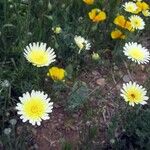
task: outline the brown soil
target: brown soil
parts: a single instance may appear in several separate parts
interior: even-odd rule
[[[37,131],[33,134],[35,135],[35,140],[37,144],[37,148],[35,149],[42,150],[61,150],[63,143],[67,141],[73,145],[73,149],[76,150],[78,145],[82,145],[81,141],[83,140],[81,135],[85,132],[87,127],[95,125],[98,126],[98,136],[91,142],[96,145],[97,144],[105,145],[108,141],[107,136],[107,131],[110,120],[113,115],[118,109],[118,102],[114,99],[117,94],[119,96],[120,89],[122,85],[123,81],[123,77],[124,73],[130,80],[138,81],[136,82],[143,84],[148,77],[147,70],[146,72],[142,65],[141,67],[135,68],[134,71],[130,70],[124,68],[123,70],[118,68],[113,70],[112,75],[109,70],[102,71],[102,69],[97,69],[90,72],[84,73],[78,79],[86,82],[89,88],[93,90],[89,99],[88,104],[85,105],[85,108],[81,109],[77,112],[70,114],[64,110],[61,103],[55,103],[53,112],[50,120],[44,122],[42,126],[35,129],[33,129]],[[88,115],[86,108],[87,106],[89,110],[92,110],[92,114]],[[121,103],[122,107],[124,104],[124,100]],[[128,74],[127,71],[125,71],[128,70]],[[119,73],[119,78],[118,76]]]

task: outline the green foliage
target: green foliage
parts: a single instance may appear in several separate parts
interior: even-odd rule
[[[139,150],[143,149],[144,150],[148,150],[150,146],[150,111],[148,106],[148,108],[144,107],[145,108],[138,108],[138,106],[135,110],[131,109],[126,110],[126,112],[125,116],[121,116],[121,118],[115,117],[109,127],[109,137],[111,137],[111,139],[115,139],[114,143],[112,143],[112,148],[115,149],[135,149]],[[122,130],[117,137],[115,136],[116,132],[120,127]]]
[[[75,81],[74,87],[73,85],[72,91],[68,99],[68,104],[67,109],[71,111],[75,111],[74,110],[79,108],[83,106],[83,103],[84,105],[87,100],[89,91],[89,90],[86,84],[87,83],[85,83],[81,81],[77,81],[76,83]]]
[[[71,144],[68,142],[64,142],[62,146],[62,150],[72,150],[73,148],[72,144]]]
[[[84,128],[82,134],[81,132],[80,137],[81,143],[79,145],[79,149],[85,150],[89,150],[94,149],[93,139],[94,140],[95,139],[99,132],[98,131],[98,127],[96,126],[91,126]]]
[[[0,127],[0,149],[15,150],[25,150],[28,148],[29,144],[28,142],[31,137],[31,133],[27,132],[26,128],[22,128],[20,131],[19,127],[15,124],[17,123],[16,114],[14,110],[14,103],[15,105],[17,101],[15,98],[16,94],[14,90],[11,85],[12,83],[8,80],[1,80],[0,83],[0,121],[1,126]],[[14,120],[15,123],[11,123],[11,120]],[[19,134],[18,135],[17,130],[19,130]],[[15,119],[12,119],[13,118]]]
[[[3,131],[2,136],[1,134],[0,140],[2,143],[2,149],[13,150],[24,150],[28,149],[30,144],[28,143],[29,139],[33,138],[32,137],[32,135],[25,129],[27,128],[22,129],[19,134],[20,135],[17,135],[16,130],[16,126],[12,125],[9,124],[9,128],[5,128]]]
[[[73,75],[73,67],[70,63],[65,69],[67,74],[66,73],[67,78],[72,79]]]

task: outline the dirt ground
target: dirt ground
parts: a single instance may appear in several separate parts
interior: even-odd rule
[[[94,125],[98,125],[98,135],[96,139],[92,141],[94,145],[99,144],[103,145],[107,144],[107,131],[110,120],[113,115],[118,109],[118,104],[114,99],[117,94],[119,95],[121,86],[123,82],[127,82],[131,80],[136,81],[141,84],[145,82],[148,77],[148,72],[143,65],[137,68],[132,71],[125,67],[122,72],[122,68],[115,66],[112,71],[105,69],[101,68],[101,69],[92,70],[91,72],[85,72],[79,76],[79,80],[86,82],[88,86],[93,92],[90,97],[87,105],[89,112],[86,111],[86,108],[82,108],[77,112],[70,114],[64,110],[61,102],[54,104],[54,110],[51,116],[50,120],[44,122],[42,126],[34,129],[34,133],[36,145],[36,149],[41,150],[61,150],[64,142],[68,142],[72,144],[74,149],[76,150],[78,145],[81,144],[82,146],[81,140],[82,134],[87,131],[85,129],[90,126]],[[123,100],[120,105],[124,104]],[[88,115],[91,111],[93,114]],[[99,90],[100,92],[102,94],[99,94]],[[119,72],[119,78],[118,74]]]

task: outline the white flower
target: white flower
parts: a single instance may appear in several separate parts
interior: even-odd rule
[[[138,7],[137,6],[134,2],[126,2],[123,6],[125,11],[133,13],[137,10]]]
[[[123,51],[126,56],[133,61],[138,63],[139,64],[145,64],[149,62],[150,58],[150,54],[148,50],[140,44],[138,44],[133,42],[129,43],[131,42],[127,43],[126,43],[123,49],[125,50]]]
[[[129,103],[129,105],[134,106],[136,104],[141,104],[143,105],[148,103],[146,101],[150,98],[146,96],[147,91],[146,90],[146,89],[139,85],[135,82],[132,83],[131,80],[129,83],[123,84],[123,88],[121,90],[121,95],[127,103],[128,101]]]
[[[80,49],[79,52],[80,53],[82,49],[89,50],[91,48],[91,44],[87,41],[89,40],[85,40],[83,37],[79,36],[76,35],[74,38],[76,44],[79,48]]]
[[[38,42],[36,43],[31,44],[31,43],[27,46],[26,47],[24,50],[24,55],[27,60],[35,66],[39,67],[48,66],[55,61],[56,55],[54,51],[55,50],[49,47],[46,50],[46,45],[47,47],[46,43],[42,43],[42,42],[40,43]]]
[[[135,29],[143,30],[145,25],[145,22],[144,21],[140,16],[136,15],[132,15],[129,19],[131,23],[132,28]]]
[[[19,98],[21,102],[19,103],[17,103],[17,107],[15,108],[19,111],[17,113],[22,116],[19,117],[23,120],[23,122],[29,121],[32,125],[36,125],[36,123],[39,127],[41,125],[41,121],[44,120],[46,120],[50,118],[48,114],[52,112],[53,104],[53,102],[50,102],[50,98],[48,98],[48,95],[43,92],[37,91],[32,90],[31,94],[27,93],[29,92],[24,93],[22,97],[19,97]]]

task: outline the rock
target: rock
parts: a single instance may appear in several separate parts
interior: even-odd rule
[[[116,143],[115,142],[115,139],[111,139],[110,142],[112,144]]]
[[[118,70],[120,69],[116,66],[114,66],[114,70]]]
[[[92,71],[92,74],[95,76],[99,75],[99,72],[97,71]]]
[[[39,149],[37,148],[39,148],[37,144],[34,144],[34,149],[37,150]]]
[[[119,90],[123,87],[119,84],[117,85],[116,86],[117,90]]]
[[[107,83],[106,82],[104,78],[101,78],[97,79],[96,83],[101,86],[103,86]]]
[[[91,124],[90,121],[87,121],[86,124],[88,126],[92,125]]]
[[[123,78],[124,83],[125,82],[129,82],[130,81],[130,77],[128,75],[124,75]]]
[[[73,114],[73,116],[72,114],[73,118],[78,118],[78,114]]]
[[[144,71],[146,67],[143,65],[141,65],[141,70]]]
[[[54,104],[54,108],[57,108],[55,109],[62,107],[60,105],[56,104]]]

